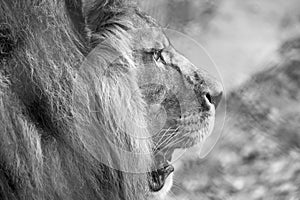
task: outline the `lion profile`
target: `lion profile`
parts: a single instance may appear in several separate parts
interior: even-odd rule
[[[214,118],[214,110],[221,98],[221,86],[204,72],[195,70],[194,66],[185,58],[174,50],[157,24],[133,5],[125,0],[48,0],[31,0],[27,1],[1,0],[0,7],[0,173],[0,199],[119,199],[146,199],[162,188],[168,175],[172,172],[172,168],[168,163],[175,148],[187,148],[198,142],[211,131]],[[167,114],[164,130],[170,127],[176,131],[161,131],[153,136],[151,126],[157,121],[150,121],[153,105],[164,108]],[[165,137],[173,136],[176,143],[166,143]]]

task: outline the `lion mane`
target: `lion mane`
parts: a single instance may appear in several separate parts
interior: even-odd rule
[[[148,191],[147,173],[152,162],[151,141],[138,138],[147,138],[149,134],[145,125],[144,103],[135,76],[135,67],[131,54],[130,37],[127,33],[132,25],[131,17],[138,9],[123,0],[94,0],[93,2],[76,0],[1,0],[0,7],[0,199],[6,200],[23,199],[81,199],[115,200],[122,199],[145,199]]]

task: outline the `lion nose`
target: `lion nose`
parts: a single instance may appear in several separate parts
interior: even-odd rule
[[[209,79],[205,81],[207,86],[207,90],[205,95],[209,102],[215,106],[216,109],[222,98],[223,92],[223,88],[220,82],[215,79],[216,78],[210,77]]]
[[[209,102],[215,106],[216,109],[219,104],[222,98],[223,92],[221,88],[217,88],[219,89],[215,89],[213,90],[209,89],[207,93],[205,94],[205,98],[207,98]]]
[[[200,78],[200,76],[196,75],[197,76],[199,77],[195,91],[198,97],[199,101],[203,101],[203,98],[205,98],[208,102],[212,104],[217,108],[222,98],[223,92],[223,87],[219,81],[215,78],[207,74],[204,74],[206,75],[201,77],[205,77],[206,78]]]

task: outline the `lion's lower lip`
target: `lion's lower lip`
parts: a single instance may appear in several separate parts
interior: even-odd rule
[[[174,168],[170,163],[172,158],[172,154],[174,150],[175,149],[169,148],[163,148],[161,149],[157,149],[154,153],[155,162],[153,167],[154,167],[152,171],[149,174],[148,180],[151,191],[156,192],[162,189],[165,183],[165,181],[168,177],[174,170]]]
[[[169,164],[165,164],[165,166],[161,168],[154,170],[148,175],[149,177],[149,181],[148,179],[150,189],[152,192],[156,192],[160,191],[163,187],[168,176],[174,171],[174,167],[173,166]]]

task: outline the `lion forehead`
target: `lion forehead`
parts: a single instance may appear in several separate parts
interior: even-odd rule
[[[148,52],[153,50],[156,49],[164,49],[165,47],[169,46],[169,41],[162,28],[158,27],[152,27],[150,28],[146,28],[134,29],[132,32],[133,38],[133,42],[135,50],[140,50]]]

